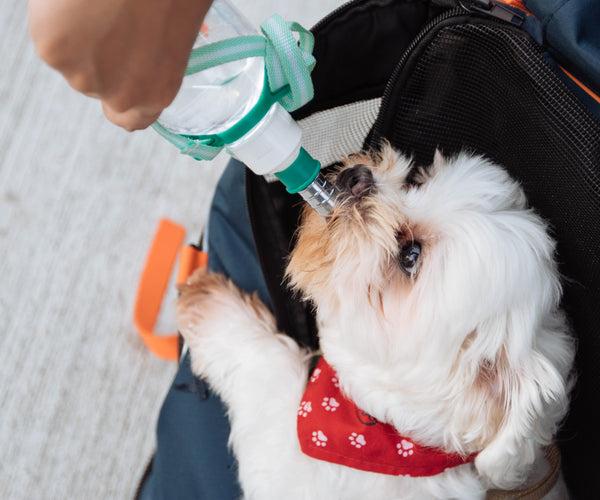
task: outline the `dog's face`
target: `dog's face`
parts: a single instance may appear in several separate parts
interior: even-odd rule
[[[519,319],[533,324],[555,308],[561,294],[553,259],[554,244],[547,234],[545,224],[527,207],[523,191],[502,169],[478,157],[461,156],[447,161],[437,155],[433,166],[408,184],[411,163],[387,147],[379,157],[355,157],[348,159],[333,181],[340,192],[336,210],[328,219],[306,211],[289,267],[292,283],[317,305],[320,318],[326,325],[342,327],[346,339],[356,341],[364,355],[379,363],[417,360],[415,355],[453,357],[474,342],[479,325],[507,318],[505,314],[527,308],[529,315]],[[486,339],[477,339],[484,351],[478,355],[494,359],[500,345],[509,340],[529,346],[533,338],[508,339],[506,327],[498,326],[496,335],[488,334]]]
[[[437,154],[433,165],[407,182],[412,164],[387,146],[379,156],[350,157],[332,180],[340,191],[335,210],[329,217],[321,217],[309,209],[305,213],[288,268],[289,282],[317,307],[322,350],[343,369],[345,363],[368,367],[387,390],[421,393],[429,391],[432,398],[450,398],[455,390],[471,394],[466,405],[487,405],[480,418],[488,428],[473,440],[483,447],[504,423],[505,409],[516,377],[514,369],[528,362],[532,354],[547,337],[544,333],[555,319],[561,291],[553,258],[554,246],[541,219],[528,208],[521,188],[504,170],[479,157],[464,155],[446,161]],[[570,350],[562,340],[549,350],[564,351],[561,372],[570,363]],[[472,415],[460,417],[472,421]]]

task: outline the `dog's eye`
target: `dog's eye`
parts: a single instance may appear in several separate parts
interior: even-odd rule
[[[415,241],[411,241],[404,244],[401,248],[399,255],[399,263],[402,270],[409,276],[415,277],[419,270],[421,254],[421,246],[419,242]]]

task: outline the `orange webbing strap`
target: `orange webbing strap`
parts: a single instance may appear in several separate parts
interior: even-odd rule
[[[157,334],[154,329],[177,256],[182,245],[185,234],[184,228],[177,224],[166,219],[160,219],[142,274],[138,288],[134,311],[134,322],[142,339],[150,351],[160,358],[167,360],[177,361],[179,353],[179,343],[177,334],[162,335]],[[178,283],[185,281],[191,272],[202,265],[206,265],[207,255],[194,247],[189,246],[182,249],[179,269],[177,279]]]
[[[585,85],[580,81],[576,78],[563,67],[559,65],[559,66],[564,73],[572,80],[584,91],[593,99],[599,103],[600,103],[600,95],[597,94],[591,89]]]
[[[189,245],[183,247],[181,251],[178,270],[176,284],[183,284],[195,270],[207,266],[208,260],[208,254],[193,246]]]
[[[500,2],[511,6],[519,9],[529,14],[529,12],[524,5],[523,0],[500,0]]]

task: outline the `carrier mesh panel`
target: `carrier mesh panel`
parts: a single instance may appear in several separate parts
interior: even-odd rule
[[[395,81],[395,86],[377,123],[374,135],[375,142],[383,135],[400,149],[414,156],[419,164],[429,164],[436,146],[448,155],[466,148],[489,157],[506,167],[523,185],[531,204],[550,222],[557,240],[561,271],[565,277],[564,303],[578,338],[577,370],[578,380],[569,416],[559,439],[567,481],[576,498],[593,498],[599,489],[598,456],[600,441],[599,423],[600,377],[600,125],[558,77],[544,58],[538,46],[523,32],[510,26],[481,20],[462,25],[447,23],[438,31],[429,35],[407,61]]]

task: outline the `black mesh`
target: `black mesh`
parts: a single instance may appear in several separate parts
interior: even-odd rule
[[[600,433],[597,426],[600,421],[600,256],[600,125],[564,84],[546,60],[539,47],[521,30],[508,25],[479,20],[466,24],[452,24],[456,19],[429,34],[407,60],[396,78],[394,87],[387,90],[385,102],[373,136],[374,142],[383,136],[400,149],[412,155],[421,165],[430,163],[436,146],[448,155],[466,149],[486,155],[507,168],[523,185],[531,203],[551,224],[558,243],[558,253],[562,273],[566,276],[564,302],[579,341],[577,358],[578,380],[571,411],[560,437],[566,477],[575,498],[588,499],[594,497],[600,487],[599,461]]]
[[[258,256],[271,301],[272,310],[277,320],[278,329],[294,338],[300,345],[316,349],[318,345],[315,322],[312,307],[299,299],[284,283],[284,273],[288,254],[294,239],[294,234],[303,204],[299,195],[289,195],[281,183],[268,183],[260,176],[253,175],[248,171],[246,177],[246,199]]]

